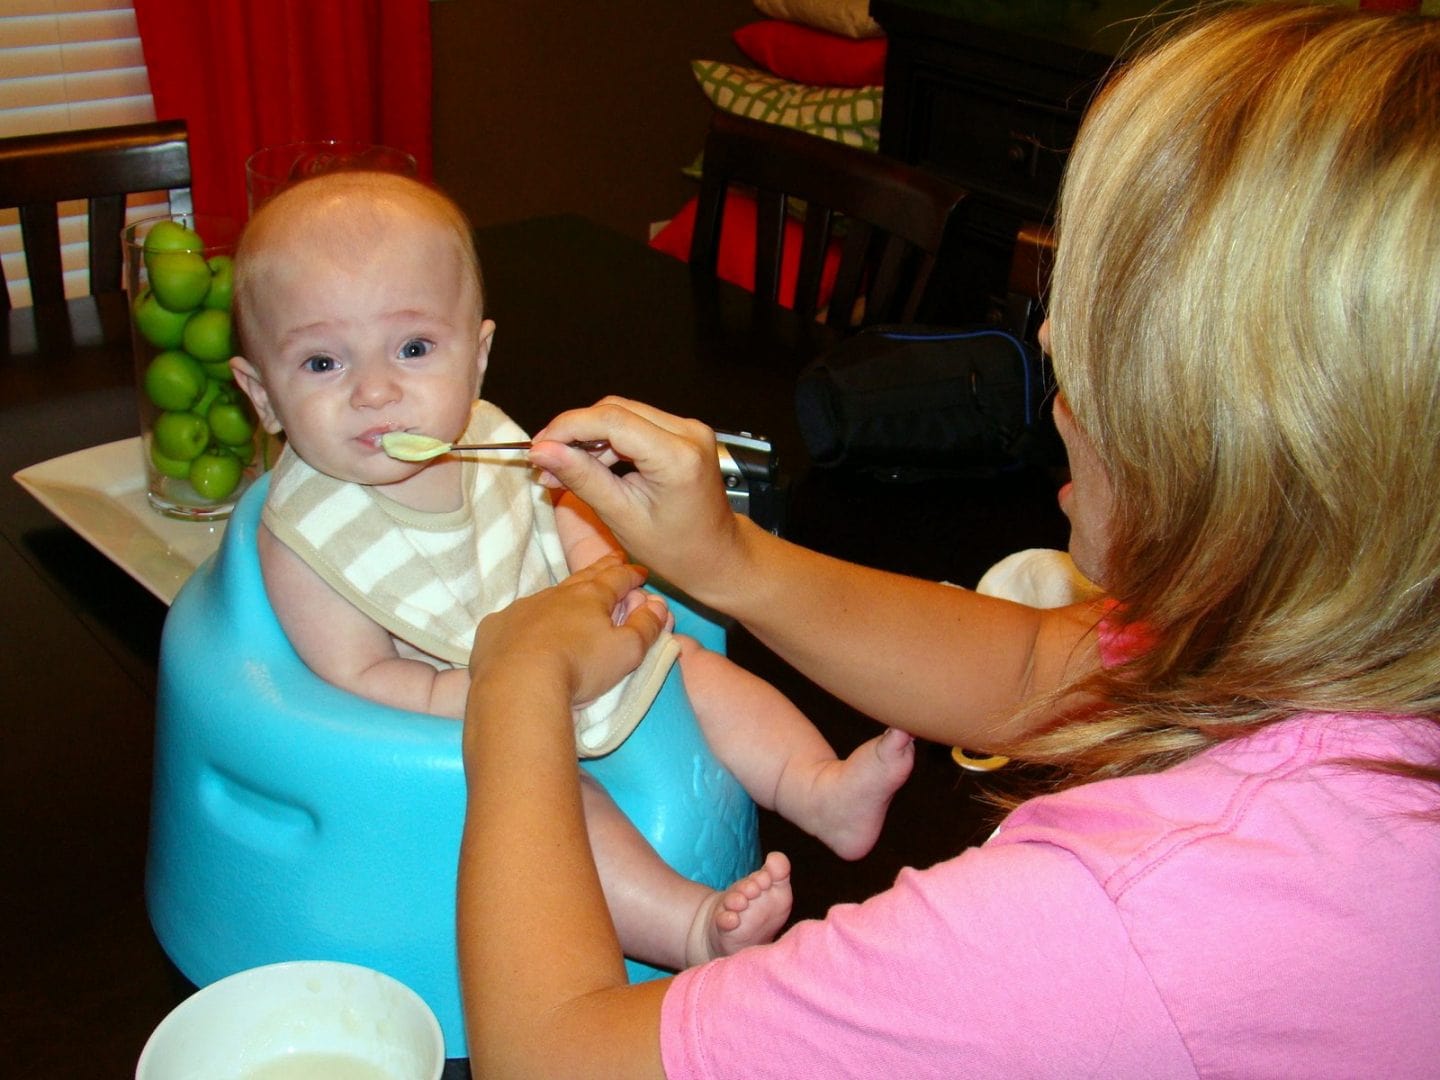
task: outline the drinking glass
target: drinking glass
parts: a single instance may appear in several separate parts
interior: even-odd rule
[[[231,316],[232,262],[240,225],[234,219],[195,214],[167,214],[136,221],[123,230],[125,266],[149,504],[160,513],[179,520],[211,521],[228,517],[238,496],[264,467],[259,449],[265,442],[249,400],[235,383],[228,361],[236,351]]]
[[[393,147],[354,140],[322,139],[295,142],[258,149],[246,160],[246,175],[248,208],[251,214],[269,198],[292,183],[309,176],[344,170],[381,170],[414,177],[417,171],[415,158],[407,152]]]

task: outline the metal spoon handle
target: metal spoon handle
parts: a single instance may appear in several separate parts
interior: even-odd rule
[[[450,447],[450,451],[522,451],[530,449],[532,445],[531,441],[507,442],[475,444],[455,444]],[[568,445],[588,451],[596,451],[605,449],[609,445],[607,440],[574,440]]]

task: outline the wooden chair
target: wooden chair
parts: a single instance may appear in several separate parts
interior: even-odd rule
[[[1036,343],[1040,325],[1043,321],[1055,253],[1055,237],[1052,227],[1036,222],[1023,222],[1017,231],[1010,267],[1002,321],[1007,329],[1027,342]]]
[[[965,190],[935,175],[887,157],[795,130],[718,111],[714,112],[704,150],[701,186],[689,262],[713,272],[719,256],[721,219],[730,184],[753,188],[756,196],[755,294],[769,300],[778,300],[788,196],[805,202],[803,236],[794,307],[805,319],[817,317],[825,253],[843,218],[842,252],[825,322],[842,331],[858,324],[913,321],[954,211],[966,196]]]
[[[66,200],[88,199],[90,293],[117,292],[123,288],[122,230],[128,194],[186,188],[191,184],[187,131],[184,120],[148,123],[0,139],[0,207],[18,207],[32,296],[34,304],[60,303],[64,298],[63,273],[58,204]],[[10,296],[0,271],[0,312],[11,308]]]

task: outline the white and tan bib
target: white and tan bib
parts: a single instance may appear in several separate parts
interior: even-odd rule
[[[263,517],[266,526],[338,592],[391,634],[402,653],[442,667],[466,666],[479,619],[569,576],[548,492],[535,481],[532,467],[518,455],[467,456],[463,466],[464,501],[455,512],[425,513],[402,506],[367,486],[338,480],[312,469],[287,447],[273,471]],[[580,757],[601,756],[616,748],[640,721],[679,652],[668,632],[651,649],[638,669],[605,695],[576,714],[576,745]],[[463,438],[465,442],[513,441],[529,437],[494,405],[478,400]]]

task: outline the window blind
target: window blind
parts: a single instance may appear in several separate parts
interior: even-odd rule
[[[131,0],[4,0],[0,7],[0,138],[152,121],[155,113]],[[84,295],[88,290],[85,202],[62,203],[60,226],[67,296]],[[0,253],[13,304],[18,307],[31,303],[16,208],[0,208]],[[132,219],[164,209],[165,193],[131,197],[127,217]]]

